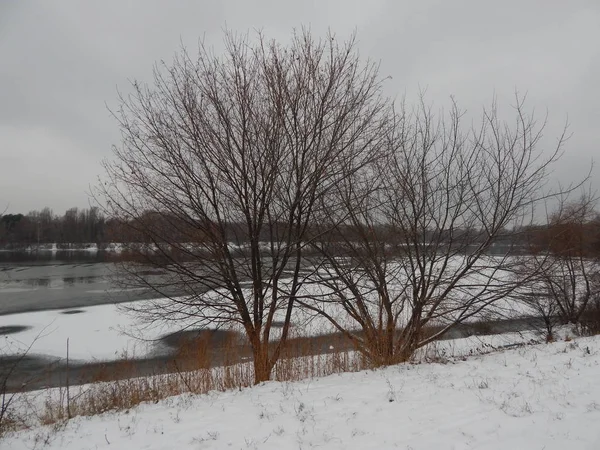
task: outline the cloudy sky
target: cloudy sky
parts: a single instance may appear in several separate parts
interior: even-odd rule
[[[10,212],[24,212],[48,206],[61,215],[70,206],[88,207],[88,189],[102,173],[100,161],[111,156],[111,145],[119,142],[119,129],[106,108],[116,105],[116,89],[126,89],[130,79],[149,80],[154,61],[170,61],[182,42],[192,48],[200,37],[219,50],[224,26],[235,31],[262,29],[268,37],[285,40],[294,28],[308,25],[317,36],[329,29],[343,37],[357,30],[361,55],[380,61],[382,75],[391,77],[386,86],[391,95],[412,97],[421,89],[426,89],[429,102],[443,107],[452,94],[465,109],[476,112],[495,95],[501,104],[510,105],[515,89],[528,93],[528,105],[542,115],[550,113],[545,142],[550,146],[567,118],[573,135],[566,147],[566,155],[553,176],[567,183],[588,172],[592,159],[600,162],[600,0],[421,0],[315,1],[305,0],[249,0],[95,1],[36,1],[0,0],[0,213],[7,204]],[[593,188],[600,189],[600,170],[593,170]]]

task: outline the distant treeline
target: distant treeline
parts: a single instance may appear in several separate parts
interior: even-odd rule
[[[107,226],[111,226],[109,220],[108,222],[96,206],[86,209],[74,208],[68,209],[63,216],[55,215],[50,208],[45,208],[40,211],[32,211],[27,214],[5,214],[0,217],[0,244],[4,247],[17,247],[48,243],[99,243],[106,242],[107,236]]]
[[[27,214],[5,214],[0,217],[0,247],[10,249],[49,243],[70,244],[96,243],[99,247],[110,242],[151,243],[153,238],[140,231],[151,228],[163,230],[159,234],[165,239],[163,243],[210,241],[206,226],[203,233],[192,224],[180,222],[176,217],[149,211],[134,221],[128,221],[105,217],[97,207],[81,209],[75,207],[68,210],[61,216],[54,214],[50,208],[45,208],[40,211],[32,211]],[[576,253],[591,257],[600,257],[600,215],[582,220],[564,219],[560,220],[550,219],[549,223],[501,233],[496,239],[496,244],[504,248],[512,247],[527,252]],[[455,230],[441,241],[451,240],[456,244],[478,245],[485,234],[478,230]],[[373,229],[373,239],[392,244],[401,244],[403,240],[393,228],[381,225]],[[330,245],[345,239],[360,239],[356,230],[349,226],[339,227],[327,235]],[[225,233],[230,242],[241,244],[247,241],[248,236],[243,235],[245,228],[241,224],[231,223],[226,228]],[[284,241],[288,232],[283,225],[276,225],[273,230],[261,229],[260,239],[266,242],[273,238]],[[433,232],[425,232],[425,242],[428,234]]]
[[[526,243],[531,252],[535,253],[540,252],[549,252],[556,255],[563,256],[579,256],[592,258],[596,258],[600,257],[600,216],[597,216],[592,219],[583,221],[579,220],[575,220],[551,221],[549,224],[541,226],[532,226],[523,230],[521,240]]]

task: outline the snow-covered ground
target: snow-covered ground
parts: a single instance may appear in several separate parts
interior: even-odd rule
[[[581,338],[572,341],[530,346],[439,364],[400,365],[380,370],[344,374],[292,383],[270,382],[254,388],[196,396],[179,396],[154,404],[145,404],[128,411],[72,420],[62,428],[42,427],[20,432],[5,439],[1,448],[15,450],[42,447],[49,449],[294,449],[314,448],[335,449],[548,449],[600,449],[600,383],[600,338]]]
[[[85,361],[100,360],[111,360],[126,352],[130,356],[134,355],[138,357],[144,356],[153,348],[151,340],[159,338],[166,330],[157,327],[144,329],[143,335],[147,342],[139,339],[141,331],[135,319],[131,315],[122,313],[116,305],[108,304],[76,309],[76,313],[65,314],[63,310],[52,310],[0,316],[0,327],[19,326],[28,327],[23,331],[9,335],[5,338],[11,342],[10,350],[22,350],[33,344],[29,353],[61,358],[66,357],[67,339],[69,339],[69,354],[72,359]]]

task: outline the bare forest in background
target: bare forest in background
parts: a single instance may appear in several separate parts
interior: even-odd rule
[[[50,208],[46,207],[39,211],[32,211],[26,214],[8,214],[0,215],[0,246],[5,249],[19,249],[25,247],[51,243],[64,244],[96,243],[98,244],[107,242],[111,227],[116,222],[112,220],[107,220],[97,207],[82,209],[75,207],[69,209],[61,216],[54,213]]]
[[[152,239],[140,231],[136,232],[126,221],[115,218],[106,218],[98,207],[84,208],[71,207],[62,216],[55,213],[47,207],[39,211],[31,211],[26,214],[21,213],[0,215],[0,245],[6,249],[16,249],[37,244],[57,243],[62,244],[95,243],[100,248],[112,242],[149,243]],[[575,233],[585,238],[581,247],[587,257],[600,257],[600,213],[583,220],[572,221],[568,226],[552,217],[548,223],[527,226],[517,230],[511,230],[495,240],[495,244],[504,249],[511,249],[515,252],[537,253],[546,250],[563,253],[574,238]],[[342,256],[344,250],[341,244],[345,239],[356,240],[360,239],[361,231],[358,227],[339,225],[336,230],[330,230],[328,237],[331,241],[340,243],[338,250]],[[391,244],[400,242],[392,227],[381,225],[373,231],[378,236],[383,236],[386,241]],[[233,244],[242,245],[246,242],[240,238],[239,228],[244,225],[232,223],[227,228],[228,240]],[[145,214],[148,220],[168,223],[175,219],[166,220],[164,213],[147,211]],[[266,243],[269,239],[269,232],[261,229],[260,239]],[[181,242],[185,242],[185,234],[178,237]],[[177,235],[177,226],[170,231]],[[315,230],[319,227],[314,225]]]

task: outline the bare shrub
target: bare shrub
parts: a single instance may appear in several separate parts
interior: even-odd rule
[[[587,307],[582,315],[580,320],[581,330],[581,334],[589,336],[596,335],[600,334],[600,299],[596,298],[593,302],[588,303]]]

